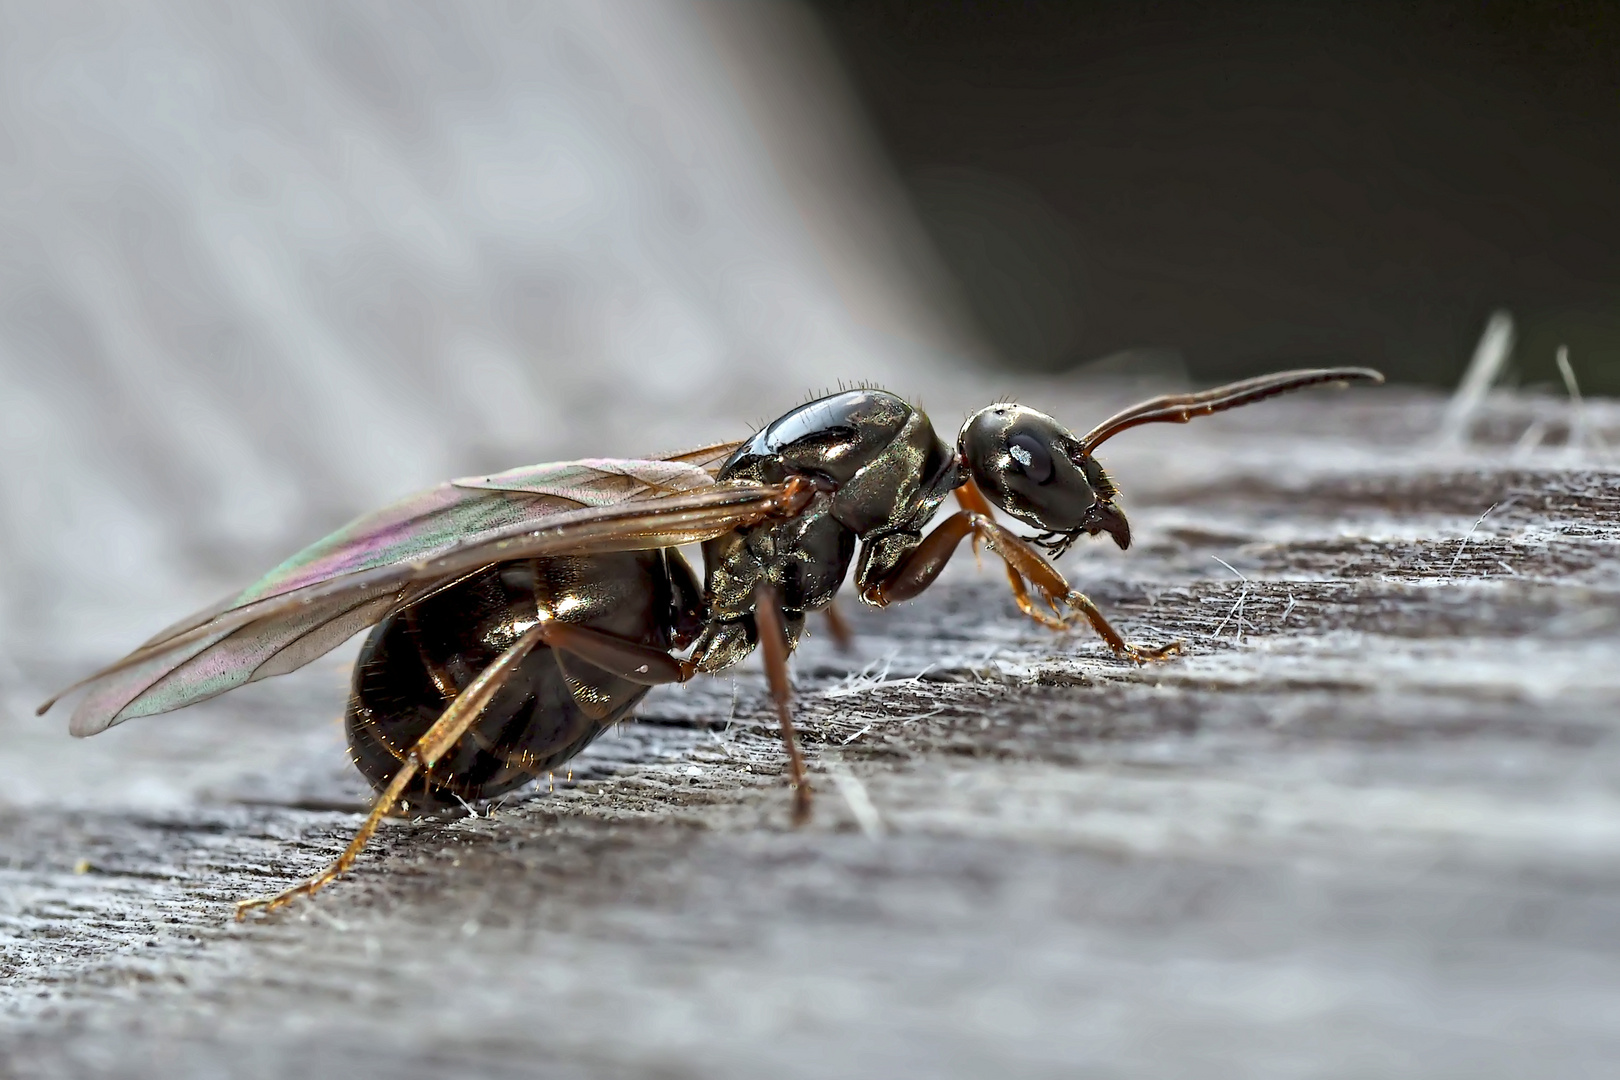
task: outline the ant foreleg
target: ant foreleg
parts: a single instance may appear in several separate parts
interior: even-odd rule
[[[1003,563],[1015,601],[1021,612],[1049,629],[1059,631],[1067,628],[1067,622],[1056,614],[1056,605],[1052,605],[1054,614],[1049,614],[1039,609],[1030,596],[1024,579],[1009,561]],[[969,478],[955,493],[958,503],[968,512],[980,515],[991,522],[995,521],[995,510],[973,480]],[[1109,635],[1114,633],[1109,625],[1106,632],[1099,631],[1108,643],[1117,649]],[[973,535],[973,547],[977,557],[981,537],[976,531]]]
[[[1091,600],[1083,594],[1070,588],[1059,572],[1025,541],[1001,530],[1015,544],[1034,560],[1062,586],[1063,592],[1042,590],[1050,604],[1055,595],[1060,595],[1064,603],[1084,616],[1103,640],[1116,652],[1139,662],[1162,659],[1180,650],[1181,642],[1173,642],[1153,649],[1127,644]],[[1023,613],[1050,628],[1067,629],[1068,619],[1056,619],[1037,608],[1029,594],[1022,577],[1011,560],[1005,563],[1015,601]],[[994,521],[993,507],[974,482],[970,479],[955,492],[959,503],[967,510]],[[975,533],[975,548],[979,538]]]
[[[863,591],[863,599],[878,606],[915,597],[935,581],[963,539],[969,536],[982,543],[1004,561],[1015,601],[1025,614],[1054,630],[1067,629],[1072,620],[1039,610],[1028,588],[1031,584],[1056,614],[1062,605],[1083,617],[1114,652],[1139,663],[1163,658],[1180,649],[1179,642],[1152,648],[1129,645],[1087,596],[1071,588],[1060,572],[1033,547],[977,509],[965,509],[944,520],[881,579]],[[958,492],[964,506],[988,505],[977,491]]]

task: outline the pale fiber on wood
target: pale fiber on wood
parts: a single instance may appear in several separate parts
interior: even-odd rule
[[[1125,555],[1091,545],[1064,567],[1136,640],[1186,639],[1186,657],[1140,670],[1115,661],[1086,633],[1057,639],[1018,617],[995,570],[963,563],[919,601],[885,613],[854,612],[859,653],[843,658],[816,637],[799,656],[800,715],[819,796],[814,826],[791,833],[780,751],[757,669],[653,695],[634,723],[582,758],[572,780],[474,819],[389,826],[353,877],[281,918],[234,927],[229,903],[318,868],[351,834],[363,792],[341,759],[339,662],[64,748],[42,721],[11,719],[0,761],[21,792],[0,819],[1,1072],[33,1075],[681,1076],[1609,1076],[1620,1063],[1620,604],[1620,473],[1553,448],[1513,460],[1509,448],[1528,422],[1560,415],[1556,403],[1500,399],[1479,420],[1487,445],[1443,452],[1423,448],[1443,403],[1394,393],[1281,402],[1184,429],[1144,430],[1107,448],[1141,544]],[[1613,440],[1613,407],[1590,405],[1587,420]]]

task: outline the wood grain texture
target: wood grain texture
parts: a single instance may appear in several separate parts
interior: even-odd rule
[[[759,669],[661,691],[555,785],[476,817],[390,824],[350,879],[280,917],[234,926],[229,904],[319,868],[347,842],[364,798],[341,756],[339,661],[68,747],[48,720],[7,718],[0,764],[22,792],[0,808],[0,1075],[31,1076],[657,1076],[1609,1076],[1620,1064],[1620,559],[1620,474],[1595,454],[1508,451],[1528,417],[1558,414],[1557,402],[1498,399],[1463,452],[1427,447],[1439,401],[1392,392],[1379,399],[1313,397],[1109,445],[1140,545],[1126,554],[1085,546],[1064,568],[1136,640],[1184,639],[1186,656],[1142,669],[1115,661],[1087,634],[1055,637],[1018,616],[995,569],[963,561],[919,601],[885,612],[851,611],[858,650],[843,657],[818,633],[797,658],[800,718],[819,802],[812,826],[790,831],[782,755]],[[1593,423],[1612,435],[1620,415],[1598,406]]]

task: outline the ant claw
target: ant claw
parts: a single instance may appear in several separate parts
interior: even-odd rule
[[[1184,644],[1180,639],[1164,645],[1151,647],[1126,644],[1119,652],[1122,656],[1141,666],[1149,662],[1160,661],[1182,652]]]

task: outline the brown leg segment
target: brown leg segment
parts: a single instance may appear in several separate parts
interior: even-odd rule
[[[387,788],[376,799],[370,812],[346,850],[325,870],[272,897],[243,900],[236,905],[236,918],[240,921],[252,910],[274,911],[300,896],[311,896],[348,870],[417,772],[430,770],[440,757],[456,743],[523,660],[543,639],[549,620],[543,620],[526,632],[483,671],[448,707],[411,749]]]
[[[586,627],[575,626],[561,621],[542,622],[542,639],[548,646],[571,654],[594,666],[632,682],[649,686],[688,681],[697,671],[696,663],[671,656],[664,650]]]
[[[1015,601],[1026,615],[1055,630],[1069,629],[1075,614],[1081,615],[1116,653],[1139,663],[1163,658],[1179,650],[1180,642],[1151,648],[1132,645],[1124,641],[1091,600],[1069,586],[1065,579],[1037,550],[975,507],[989,505],[977,490],[959,489],[958,498],[968,508],[946,519],[917,546],[885,579],[869,589],[864,599],[881,606],[915,597],[936,580],[964,537],[972,536],[976,547],[981,541],[1005,563]],[[1027,586],[1032,585],[1054,614],[1038,609]],[[1067,607],[1072,615],[1061,616],[1062,607]]]
[[[983,494],[971,477],[955,491],[957,501],[965,511],[982,516],[993,523],[996,519],[993,506]],[[1007,571],[1011,580],[1016,595],[1022,588],[1022,582],[1011,568],[1007,566]],[[980,540],[976,534],[973,539],[973,548],[976,559],[980,556],[979,546]]]
[[[956,489],[955,495],[962,508],[967,511],[980,514],[994,521],[994,510],[992,505],[980,490],[972,479],[968,479],[962,486]]]
[[[1025,615],[1054,631],[1059,631],[1068,628],[1063,618],[1038,610],[1029,594],[1025,581],[1010,563],[1003,563],[1016,604]],[[995,516],[993,507],[970,478],[965,484],[956,490],[956,497],[965,510],[994,522]],[[976,531],[972,536],[975,555],[979,554],[980,537]],[[1109,636],[1113,628],[1107,627],[1108,632],[1102,635],[1117,652],[1119,647]]]
[[[1090,599],[1078,592],[1067,588],[1067,583],[1063,581],[1063,599],[1072,608],[1084,615],[1093,628],[1115,652],[1137,659],[1161,659],[1179,650],[1180,644],[1174,643],[1151,650],[1126,644]],[[1051,628],[1067,628],[1067,620],[1054,618],[1036,608],[1020,575],[1011,562],[1006,562],[1006,567],[1016,603],[1025,614]],[[963,508],[994,521],[994,509],[971,479],[955,492]],[[1061,576],[1047,561],[1022,540],[1011,538],[1037,560],[1061,582]]]
[[[692,663],[669,656],[662,650],[545,617],[487,667],[466,689],[456,696],[436,722],[401,759],[402,765],[375,803],[350,845],[326,870],[273,897],[245,900],[237,904],[236,916],[239,921],[251,910],[275,911],[300,895],[310,896],[348,871],[417,772],[430,773],[435,763],[462,738],[492,698],[528,654],[541,643],[567,652],[630,681],[650,685],[687,681],[697,669]]]
[[[812,795],[803,759],[793,726],[790,707],[792,692],[788,669],[788,643],[785,624],[777,595],[772,587],[762,582],[755,589],[755,616],[762,658],[771,692],[776,706],[783,742],[789,756],[791,781],[794,787],[793,824],[797,827],[807,823],[811,815]]]
[[[1054,631],[1068,630],[1068,623],[1063,617],[1041,610],[1035,603],[1029,592],[1026,581],[1008,564],[1006,568],[1012,593],[1018,608],[1028,617]],[[1109,625],[1105,621],[1098,631],[1107,643],[1117,651],[1124,647],[1122,643]]]
[[[852,648],[854,640],[854,633],[835,602],[830,603],[823,609],[830,635],[840,652],[848,652]]]

